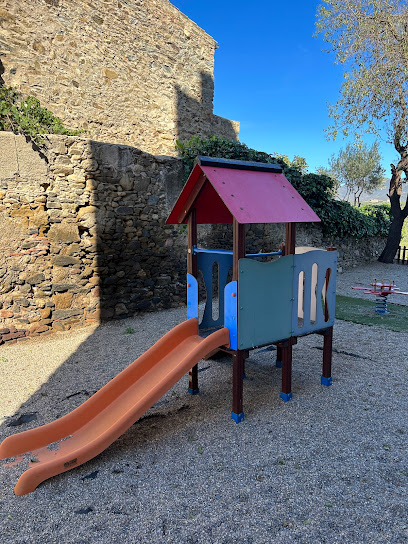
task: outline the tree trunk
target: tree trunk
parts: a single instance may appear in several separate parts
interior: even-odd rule
[[[393,217],[388,234],[386,245],[384,249],[378,259],[379,262],[386,263],[393,263],[393,261],[399,246],[401,238],[401,232],[405,217],[401,217],[402,215],[402,211],[399,217]]]
[[[402,173],[406,171],[407,167],[408,157],[405,152],[397,166],[391,165],[392,175],[389,188],[389,196],[391,207],[391,211],[392,219],[385,248],[378,259],[379,262],[388,263],[393,263],[394,258],[398,249],[401,239],[402,228],[404,221],[408,214],[408,198],[404,208],[402,210],[401,207],[400,202],[402,190],[402,181],[401,177]]]

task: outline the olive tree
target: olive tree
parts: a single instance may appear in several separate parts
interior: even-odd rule
[[[337,157],[333,155],[329,161],[333,177],[346,187],[346,201],[353,194],[353,206],[360,205],[360,199],[363,192],[369,194],[378,188],[382,187],[385,181],[384,177],[385,171],[381,165],[381,155],[380,155],[377,141],[371,147],[362,143],[348,144],[345,149],[341,149]]]
[[[408,6],[406,0],[325,0],[318,8],[316,25],[317,31],[330,46],[329,50],[335,54],[336,62],[345,65],[346,69],[339,99],[329,110],[334,122],[329,132],[334,138],[339,132],[346,136],[353,133],[358,137],[367,132],[381,137],[385,134],[389,143],[393,145],[398,155],[398,161],[390,166],[389,198],[391,206],[392,220],[386,245],[379,258],[380,262],[392,262],[400,242],[403,223],[408,214],[408,202],[401,202],[403,184],[408,172]]]

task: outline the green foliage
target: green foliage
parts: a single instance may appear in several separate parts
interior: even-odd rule
[[[385,205],[376,206],[372,205],[368,205],[357,208],[346,202],[333,200],[330,205],[321,210],[319,215],[322,221],[323,232],[328,236],[339,237],[352,236],[356,238],[361,238],[387,235],[390,223],[389,208],[386,211]]]
[[[329,110],[334,123],[328,132],[334,139],[339,131],[346,137],[353,132],[358,139],[366,132],[382,137],[387,134],[389,143],[393,145],[400,158],[396,165],[392,164],[389,195],[395,221],[389,235],[385,247],[378,261],[391,263],[401,237],[399,227],[408,216],[408,204],[401,210],[401,175],[408,177],[408,77],[408,6],[406,0],[323,0],[318,8],[316,27],[317,31],[329,45],[336,58],[336,63],[345,65],[344,80],[340,90],[340,98]]]
[[[176,147],[181,158],[183,158],[186,176],[190,173],[197,155],[256,162],[273,163],[278,163],[285,170],[289,167],[283,158],[278,158],[264,152],[257,151],[248,147],[246,144],[238,141],[212,135],[207,138],[194,137],[186,142],[176,141]]]
[[[347,137],[351,132],[361,134],[367,132],[381,136],[385,128],[389,132],[389,142],[394,143],[397,126],[401,130],[400,139],[406,141],[408,134],[408,121],[406,109],[406,93],[408,86],[408,28],[406,24],[408,9],[406,2],[398,0],[324,0],[318,8],[316,27],[317,31],[328,44],[336,59],[336,63],[345,65],[347,70],[341,89],[341,96],[330,112],[336,125],[330,130],[334,138],[339,130]]]
[[[76,135],[82,132],[81,130],[70,130],[65,127],[60,119],[52,114],[49,110],[41,106],[39,100],[34,97],[30,96],[23,98],[21,94],[9,87],[0,86],[0,130],[5,131],[10,131],[16,134],[23,134],[40,148],[44,147],[44,139],[42,135],[49,134]]]
[[[356,208],[347,203],[334,200],[336,189],[336,181],[332,176],[308,173],[303,175],[300,169],[289,166],[282,156],[276,157],[272,155],[249,148],[246,144],[215,136],[211,136],[207,139],[195,137],[186,142],[177,142],[177,148],[181,157],[184,161],[186,176],[190,173],[195,159],[199,155],[256,162],[275,163],[280,164],[286,177],[322,220],[322,228],[325,235],[332,238],[337,237],[352,236],[360,238],[367,236],[381,236],[386,235],[389,224],[389,205],[386,212],[382,206],[367,206],[360,208]]]
[[[337,157],[333,155],[330,160],[331,170],[335,178],[345,185],[347,191],[346,196],[347,201],[350,194],[354,194],[354,205],[359,205],[361,196],[363,192],[369,194],[380,187],[384,186],[385,182],[384,176],[385,172],[381,165],[381,156],[376,141],[371,147],[361,142],[353,144],[348,144],[345,149],[341,149]]]

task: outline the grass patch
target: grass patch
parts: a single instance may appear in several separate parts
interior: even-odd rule
[[[375,313],[375,299],[373,295],[367,300],[339,295],[336,295],[336,319],[348,321],[355,323],[371,326],[378,326],[390,330],[398,332],[408,332],[408,306],[403,306],[391,303],[388,304],[389,315],[381,315]]]

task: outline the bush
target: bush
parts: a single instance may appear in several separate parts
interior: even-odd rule
[[[277,163],[285,169],[287,166],[283,160],[273,156],[264,152],[260,152],[250,148],[244,143],[238,141],[216,136],[211,136],[207,138],[194,137],[186,142],[176,141],[176,147],[180,156],[183,160],[186,178],[188,176],[193,166],[194,161],[198,155],[255,162],[273,163]]]
[[[84,131],[81,130],[70,130],[65,127],[60,119],[52,114],[49,110],[41,106],[39,100],[34,97],[29,96],[24,99],[21,94],[17,92],[10,87],[0,86],[0,130],[5,131],[10,131],[16,134],[23,134],[40,148],[44,146],[44,140],[42,135],[47,134],[76,135]]]
[[[298,169],[287,165],[283,158],[249,148],[246,144],[221,137],[211,136],[207,138],[194,137],[186,142],[177,142],[178,155],[183,159],[186,179],[192,169],[195,158],[199,155],[256,162],[276,163],[281,166],[286,177],[321,219],[323,234],[329,237],[339,237],[352,236],[358,238],[387,235],[390,222],[390,214],[389,205],[367,205],[357,208],[346,202],[335,200],[335,180],[327,175],[311,174],[304,174]]]
[[[348,202],[332,200],[329,205],[320,211],[320,217],[322,221],[323,232],[326,236],[333,237],[341,237],[351,236],[357,238],[361,238],[387,235],[390,223],[390,218],[381,207],[371,206],[367,206],[359,208],[353,206]]]

